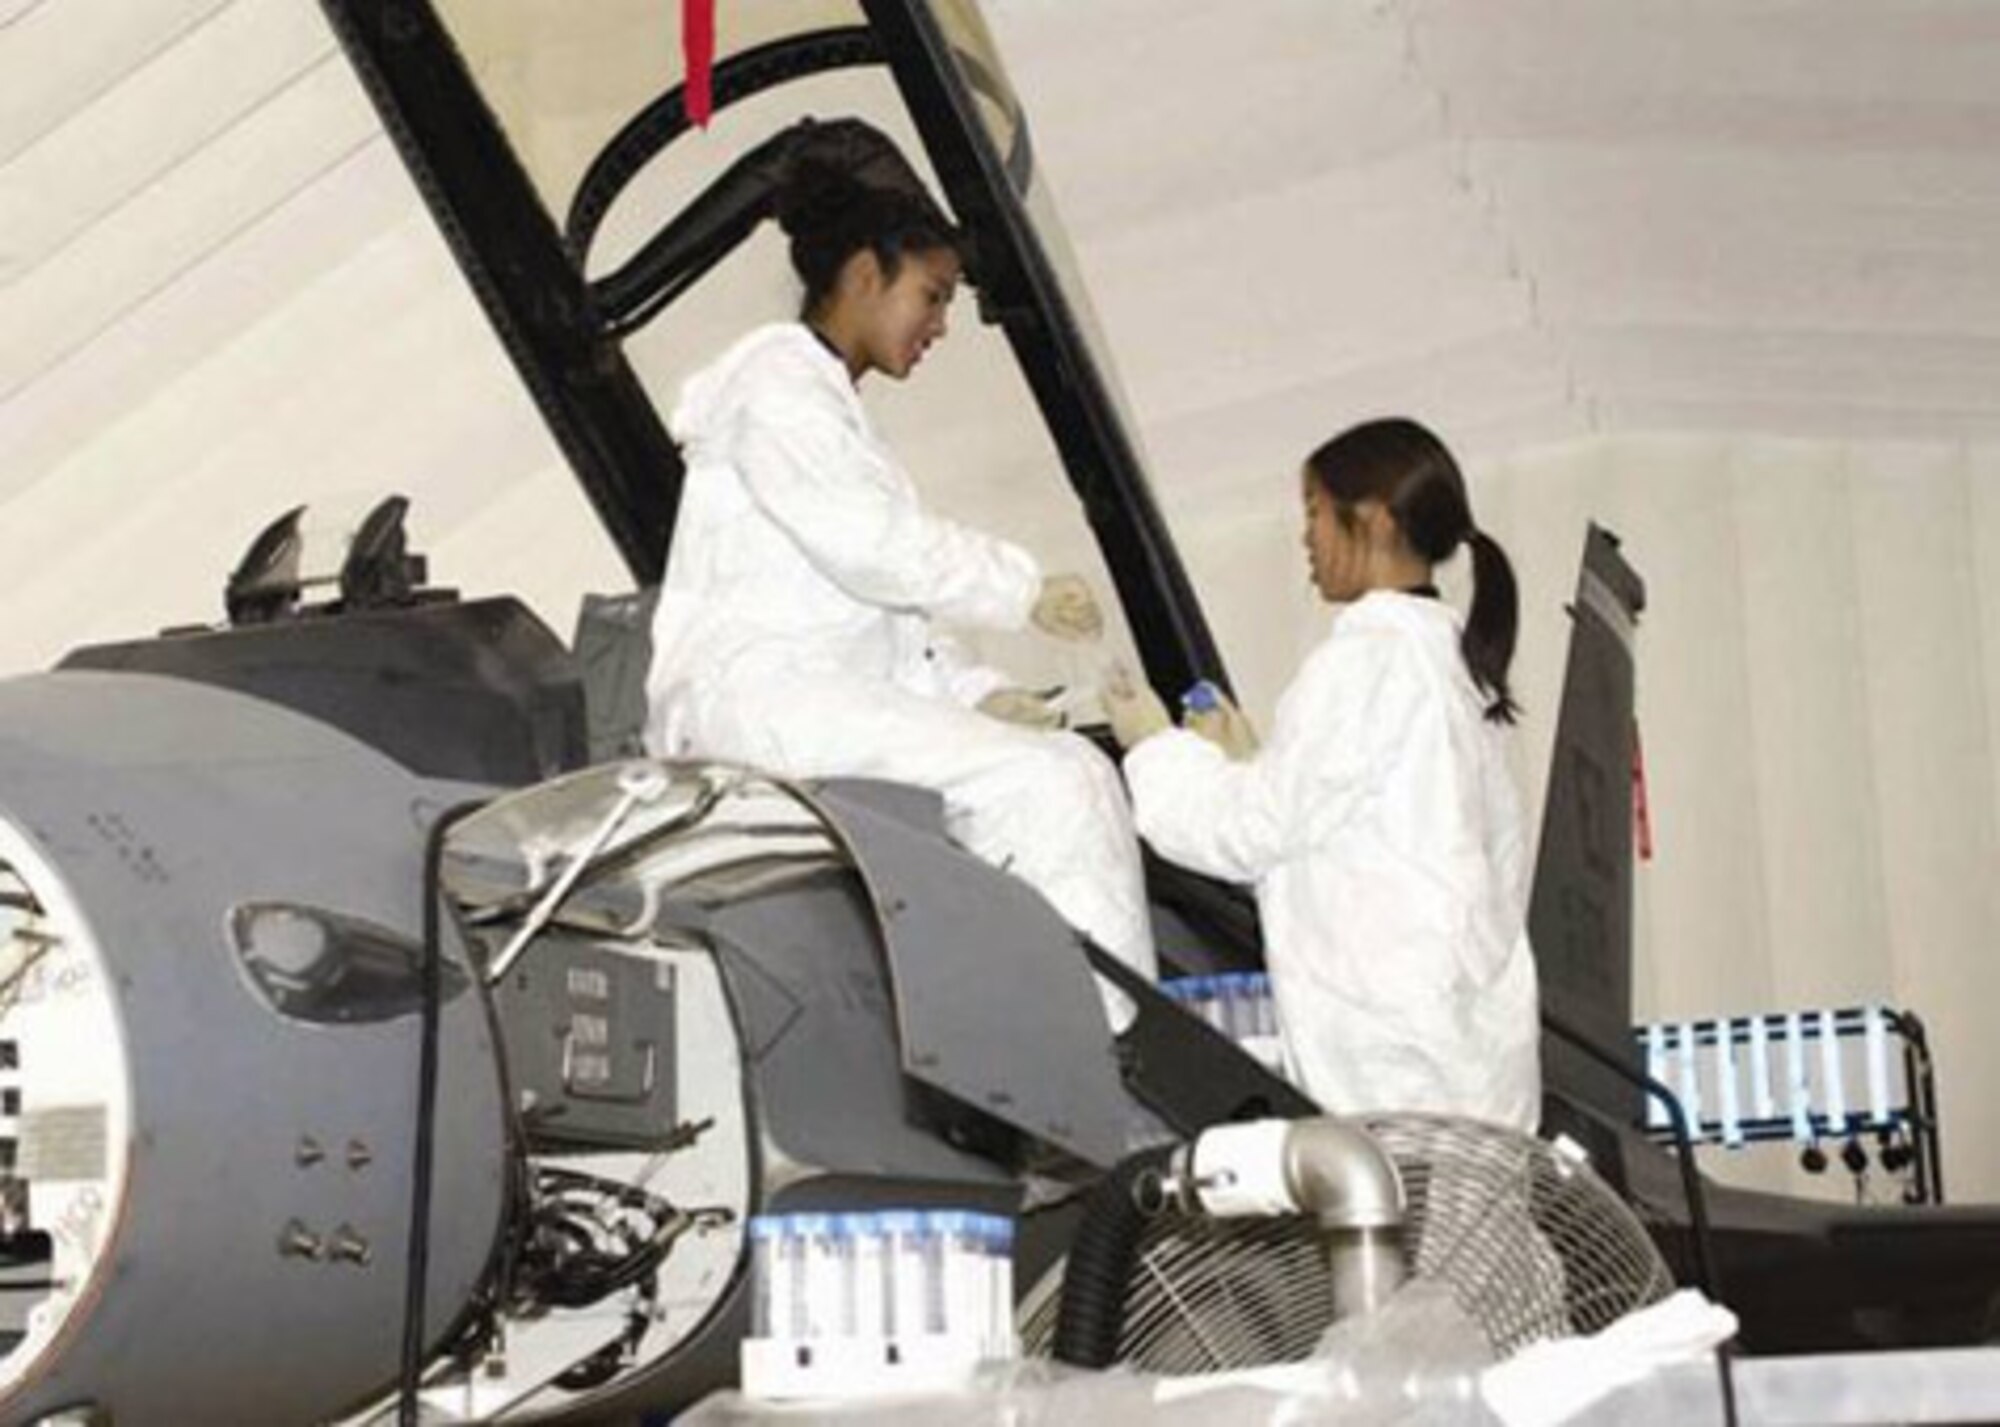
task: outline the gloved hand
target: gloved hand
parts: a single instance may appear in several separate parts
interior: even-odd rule
[[[1058,728],[1063,724],[1061,711],[1040,695],[1028,689],[1010,686],[997,689],[983,697],[976,706],[979,712],[1003,721],[1033,728]]]
[[[1172,727],[1171,720],[1163,703],[1148,685],[1121,661],[1108,670],[1100,691],[1100,699],[1115,738],[1121,748],[1129,749],[1145,739]]]
[[[1184,700],[1183,726],[1219,747],[1231,760],[1246,761],[1255,756],[1260,746],[1259,740],[1251,723],[1222,691],[1203,680]]]
[[[1045,633],[1065,641],[1082,641],[1098,638],[1104,629],[1102,613],[1087,583],[1079,576],[1071,573],[1046,576],[1030,615],[1031,622]]]

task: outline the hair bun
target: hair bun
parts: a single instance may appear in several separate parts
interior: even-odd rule
[[[773,176],[770,212],[790,242],[792,265],[804,284],[806,312],[831,291],[847,258],[864,247],[873,251],[891,273],[905,252],[933,248],[961,249],[962,236],[893,142],[863,121],[845,118],[822,123],[807,118],[791,130],[779,170]]]
[[[846,170],[815,155],[797,157],[776,197],[776,219],[787,236],[797,238],[823,233],[838,226],[843,216],[865,202],[869,196],[865,188]]]
[[[908,221],[949,229],[952,225],[906,158],[888,137],[863,121],[848,118],[828,121],[802,120],[795,128],[787,150],[785,173],[775,197],[775,215],[786,235],[796,237],[828,232],[858,207],[872,207]]]

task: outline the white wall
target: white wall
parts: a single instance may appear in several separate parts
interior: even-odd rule
[[[2000,1123],[1987,1090],[2000,1079],[2000,1042],[1991,1025],[2000,987],[1995,889],[1996,713],[2000,704],[2000,448],[1661,436],[1603,439],[1519,454],[1489,467],[1478,484],[1488,523],[1518,553],[1528,614],[1520,668],[1530,713],[1524,736],[1528,783],[1541,787],[1566,634],[1557,606],[1570,592],[1584,517],[1613,527],[1650,590],[1639,641],[1639,712],[1651,793],[1656,856],[1639,870],[1636,995],[1642,1020],[1885,1001],[1924,1017],[1939,1061],[1947,1186],[1956,1200],[2000,1196]]]

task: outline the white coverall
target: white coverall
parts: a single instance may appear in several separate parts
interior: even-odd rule
[[[796,777],[867,776],[920,785],[942,793],[949,833],[971,852],[1032,884],[1070,923],[1151,979],[1155,964],[1136,837],[1115,767],[1080,736],[1001,723],[973,706],[1007,681],[999,672],[971,665],[932,626],[933,619],[1001,629],[1023,628],[1042,586],[1035,559],[1016,546],[924,512],[911,482],[872,432],[845,365],[801,323],[758,328],[685,384],[670,427],[686,458],[687,482],[652,632],[654,651],[648,682],[648,750],[661,757],[717,757]]]
[[[1306,1092],[1333,1113],[1415,1110],[1460,1113],[1532,1131],[1539,1119],[1537,978],[1524,926],[1526,850],[1516,796],[1502,757],[1501,727],[1489,721],[1461,654],[1459,616],[1439,600],[1378,590],[1345,609],[1280,701],[1272,737],[1255,759],[1236,763],[1191,731],[1173,729],[1140,742],[1125,758],[1139,832],[1165,857],[1211,875],[1255,884],[1280,1027],[1290,1062]]]

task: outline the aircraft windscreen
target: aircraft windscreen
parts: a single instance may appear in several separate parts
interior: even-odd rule
[[[975,0],[932,0],[931,8],[975,104],[975,111],[1037,236],[1060,287],[1071,318],[1087,344],[1128,433],[1137,433],[1106,341],[1048,184],[1041,177],[1034,159],[1031,126],[1013,92],[997,48]]]
[[[438,0],[437,10],[552,219],[561,222],[589,165],[633,115],[685,78],[680,7],[655,0],[623,0],[580,7],[570,0]],[[930,7],[991,142],[1058,279],[1063,296],[1130,428],[1129,413],[1063,224],[1035,165],[1031,131],[989,29],[974,0],[933,0]],[[718,69],[748,51],[817,32],[866,27],[859,0],[734,0],[719,8],[714,59]],[[859,101],[864,117],[887,128],[922,166],[922,148],[886,78],[879,70]],[[813,110],[830,115],[848,87],[809,80],[783,86],[789,106],[810,95]],[[601,273],[619,245],[606,242],[592,268]],[[713,152],[699,156],[703,171],[715,173],[718,159]],[[714,148],[685,137],[681,147]]]
[[[682,6],[667,0],[443,0],[435,7],[550,214],[561,219],[591,159],[648,103],[684,80]],[[817,31],[865,25],[858,0],[726,0],[718,5],[714,61],[719,68],[735,55],[785,39]]]

